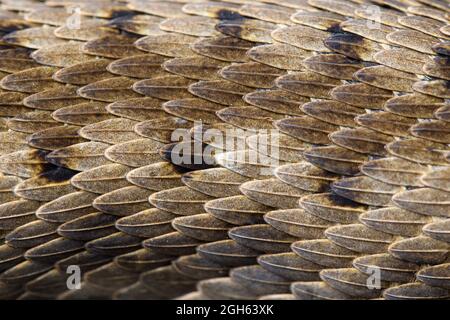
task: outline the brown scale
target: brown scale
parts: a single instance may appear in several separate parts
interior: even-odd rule
[[[412,298],[448,298],[448,240],[446,236],[448,212],[448,149],[445,100],[448,96],[447,60],[434,53],[447,55],[444,8],[436,0],[416,11],[409,1],[376,1],[383,5],[380,32],[355,27],[347,18],[375,19],[356,2],[317,0],[244,5],[225,2],[145,2],[134,0],[125,5],[82,5],[82,15],[105,19],[76,33],[61,26],[61,14],[49,15],[49,6],[34,1],[24,5],[4,0],[6,10],[27,11],[28,22],[9,24],[25,31],[9,34],[4,40],[38,50],[23,61],[39,68],[28,72],[10,69],[18,63],[6,63],[3,87],[1,104],[9,131],[2,131],[0,167],[7,197],[1,221],[8,244],[0,246],[0,256],[11,262],[0,276],[0,297],[15,298],[22,294],[21,299],[55,298],[70,299],[168,299],[188,293],[184,298],[309,299]],[[222,133],[233,127],[250,131],[235,138],[245,143],[244,150],[225,153],[213,138],[202,147],[213,147],[212,159],[204,158],[202,148],[188,156],[201,159],[198,165],[173,166],[170,162],[179,154],[170,136],[178,128],[190,129],[194,141],[204,129],[193,125],[197,119]],[[264,162],[270,155],[258,149],[258,129],[279,128],[276,142],[268,141],[279,148],[279,167]],[[76,263],[84,273],[82,290],[65,291],[66,267]],[[383,269],[380,290],[368,290],[364,285],[373,264]],[[236,154],[257,156],[257,161],[231,161]],[[80,48],[61,39],[89,41]],[[64,57],[58,53],[62,47],[70,53]],[[78,86],[76,96],[67,84]],[[27,242],[29,235],[36,235],[35,242]],[[59,71],[39,64],[62,67]],[[295,9],[310,10],[295,15]],[[61,88],[67,88],[69,95],[61,94]],[[196,21],[192,28],[186,21]],[[273,23],[290,25],[282,28]]]

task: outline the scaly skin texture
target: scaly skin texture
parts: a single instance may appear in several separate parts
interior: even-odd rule
[[[449,1],[390,0],[208,1],[201,0],[157,1],[91,1],[51,0],[45,2],[0,0],[0,290],[0,299],[448,299],[450,295],[449,230],[450,195],[449,36]],[[81,290],[68,288],[71,265],[81,268]],[[193,146],[182,155],[192,160],[204,154],[201,162],[178,162],[180,146]],[[225,136],[235,141],[224,149],[218,141]],[[213,127],[215,137],[201,134]],[[180,144],[178,130],[183,129],[184,139]]]

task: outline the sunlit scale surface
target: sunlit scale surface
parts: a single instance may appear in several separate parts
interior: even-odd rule
[[[47,0],[0,0],[0,299],[450,299],[450,103],[450,4],[448,0],[291,0],[276,1],[132,0],[127,1]]]

